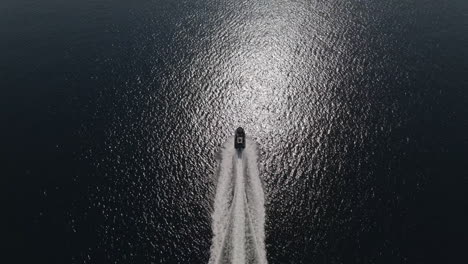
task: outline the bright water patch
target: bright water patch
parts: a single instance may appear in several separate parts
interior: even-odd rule
[[[242,152],[238,152],[234,147],[232,138],[223,145],[221,157],[216,194],[214,204],[214,212],[212,216],[213,220],[212,224],[213,236],[209,263],[267,263],[266,259],[264,226],[265,220],[264,195],[257,165],[257,158],[258,154],[257,150],[256,143],[251,140],[247,139],[246,143],[246,147]]]

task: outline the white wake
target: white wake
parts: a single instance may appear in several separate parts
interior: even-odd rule
[[[246,148],[239,153],[233,146],[234,139],[230,139],[224,145],[222,150],[219,171],[216,194],[214,204],[213,220],[212,224],[213,236],[209,264],[228,263],[254,263],[267,264],[264,238],[265,240],[264,228],[265,218],[264,195],[257,165],[257,150],[256,143],[248,139],[246,141]]]

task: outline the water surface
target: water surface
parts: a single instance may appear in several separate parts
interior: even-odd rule
[[[321,1],[171,1],[155,0],[123,1],[89,0],[79,2],[8,0],[0,2],[0,85],[3,93],[0,102],[3,130],[2,156],[8,199],[8,249],[17,264],[32,260],[42,263],[208,263],[213,235],[211,228],[221,148],[237,126],[242,126],[259,148],[258,166],[265,196],[265,240],[267,259],[269,263],[436,263],[459,260],[466,244],[467,170],[463,163],[467,156],[467,30],[468,5],[463,1]]]

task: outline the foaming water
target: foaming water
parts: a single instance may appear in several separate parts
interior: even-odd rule
[[[234,149],[232,138],[224,144],[221,155],[216,195],[214,203],[214,212],[212,216],[213,220],[212,224],[213,236],[209,263],[267,263],[264,239],[264,227],[265,219],[264,196],[263,190],[257,166],[257,150],[256,143],[248,139],[246,141],[246,147],[242,152],[238,152]]]

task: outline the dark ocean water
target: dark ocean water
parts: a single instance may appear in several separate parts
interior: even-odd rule
[[[0,4],[0,96],[2,181],[5,188],[3,202],[5,263],[200,263],[208,263],[212,238],[211,225],[221,147],[240,124],[259,146],[258,166],[265,196],[265,244],[268,263],[432,263],[465,262],[468,242],[468,152],[468,2],[462,0],[446,1],[427,0],[419,1],[307,1],[303,0],[241,1],[98,0],[64,1],[2,0]]]

